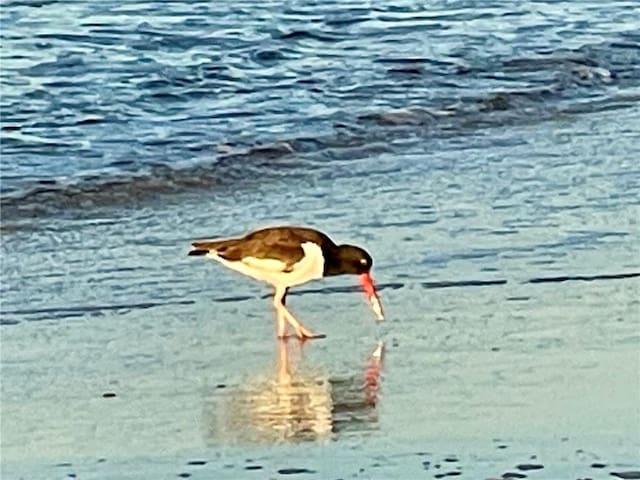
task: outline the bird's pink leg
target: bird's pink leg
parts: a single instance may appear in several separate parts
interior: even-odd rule
[[[277,328],[277,338],[282,339],[286,338],[287,334],[287,322],[285,317],[282,313],[281,311],[276,308]]]
[[[281,328],[281,322],[284,323],[283,319],[293,327],[297,336],[301,339],[321,338],[322,336],[310,331],[289,312],[285,306],[285,300],[287,289],[283,288],[277,287],[274,297],[273,303],[278,321],[278,336],[281,337],[282,330],[286,330],[286,325]]]
[[[285,339],[287,336],[287,320],[284,311],[285,307],[284,307],[287,289],[282,290],[277,288],[274,294],[273,304],[276,311],[277,331],[277,337],[280,339]]]
[[[309,330],[301,323],[283,306],[284,310],[285,317],[289,323],[294,329],[297,335],[301,339],[323,338],[323,336],[315,333]]]

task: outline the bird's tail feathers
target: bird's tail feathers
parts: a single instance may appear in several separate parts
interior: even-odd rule
[[[196,241],[192,243],[192,250],[187,254],[191,256],[203,256],[212,253],[216,254],[218,253],[222,254],[235,245],[239,241],[236,239],[223,239],[221,240],[210,240]]]

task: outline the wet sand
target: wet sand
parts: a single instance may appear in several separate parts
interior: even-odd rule
[[[604,478],[637,471],[639,403],[632,393],[637,392],[637,324],[625,320],[633,317],[633,306],[621,304],[611,310],[610,298],[631,298],[638,285],[613,281],[575,284],[562,289],[536,286],[529,301],[513,301],[514,308],[499,313],[492,307],[497,299],[514,297],[506,287],[480,287],[463,297],[451,289],[431,290],[427,296],[410,296],[412,302],[428,301],[433,315],[408,315],[384,325],[380,330],[386,349],[379,370],[371,372],[376,329],[353,293],[332,294],[335,302],[343,306],[344,323],[327,321],[321,325],[328,338],[301,345],[294,339],[285,344],[287,369],[283,369],[282,347],[274,338],[269,314],[260,315],[269,302],[254,299],[222,305],[213,317],[206,299],[187,306],[167,307],[161,318],[152,310],[126,313],[97,319],[23,324],[21,332],[7,327],[3,332],[3,378],[3,419],[4,478],[230,478],[446,478]],[[291,301],[317,319],[326,307],[322,295],[307,294]],[[387,305],[402,304],[400,289],[383,291]],[[249,339],[245,327],[226,320],[231,314],[252,323]],[[466,297],[467,315],[449,307]],[[92,337],[87,338],[85,322],[91,322]],[[555,296],[562,304],[548,304]]]

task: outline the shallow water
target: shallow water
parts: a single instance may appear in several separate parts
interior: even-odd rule
[[[257,27],[257,5],[233,3],[212,14],[209,3],[173,2],[171,15],[153,3],[128,4],[124,13],[104,2],[103,12],[68,17],[86,30],[62,28],[56,2],[10,2],[2,8],[3,42],[12,48],[3,63],[3,205],[2,346],[2,478],[447,478],[607,478],[640,470],[640,314],[640,110],[633,99],[638,89],[638,37],[630,27],[638,14],[625,2],[523,4],[522,10],[436,3],[427,11],[412,3],[395,8],[265,4]],[[237,234],[257,225],[309,223],[326,231],[336,240],[364,245],[375,259],[374,272],[389,319],[377,325],[351,278],[336,278],[295,288],[288,303],[301,319],[328,338],[282,349],[275,340],[269,289],[203,259],[186,257],[190,239]],[[102,106],[104,120],[61,129],[60,119],[87,115],[80,106],[30,101],[29,89],[66,92],[52,72],[77,79],[77,94],[54,98]],[[217,65],[236,76],[212,98],[192,91],[211,89],[199,63]],[[63,138],[64,148],[35,148],[22,135]],[[224,93],[250,115],[230,122]],[[51,46],[38,50],[24,44],[29,31]],[[33,196],[34,182],[55,178],[56,184]],[[180,85],[166,65],[196,79]],[[48,64],[65,51],[83,59]],[[371,356],[379,341],[385,345],[380,366]],[[95,157],[68,145],[88,141]],[[112,92],[103,104],[91,101],[91,93]],[[257,67],[245,60],[252,56],[275,64]],[[143,143],[161,135],[166,143]]]

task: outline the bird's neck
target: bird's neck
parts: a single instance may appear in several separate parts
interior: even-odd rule
[[[325,260],[323,276],[331,276],[340,275],[346,273],[345,264],[343,257],[343,251],[340,245],[332,249],[327,249],[324,253]]]

